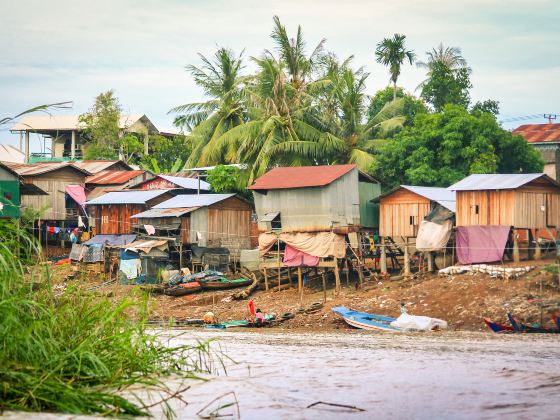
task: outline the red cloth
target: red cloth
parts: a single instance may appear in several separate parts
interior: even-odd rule
[[[461,264],[467,264],[499,261],[502,259],[510,230],[510,226],[484,225],[476,225],[474,226],[468,226],[458,227],[456,235],[457,251],[458,262]]]
[[[304,266],[317,266],[319,262],[319,258],[298,250],[289,245],[286,244],[283,262],[287,266],[291,267]]]
[[[68,185],[65,187],[65,191],[79,206],[83,207],[86,201],[86,196],[85,194],[84,187],[80,185]]]
[[[252,300],[250,300],[248,304],[249,308],[251,314],[254,315],[256,314],[255,310],[254,301]]]

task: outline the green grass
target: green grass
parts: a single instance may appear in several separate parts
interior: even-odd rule
[[[2,223],[0,227],[0,302],[0,411],[7,410],[40,411],[109,415],[147,415],[147,410],[140,400],[126,390],[133,385],[143,385],[166,391],[164,380],[170,376],[191,377],[208,368],[205,358],[208,354],[207,342],[191,346],[167,347],[158,335],[147,329],[147,300],[137,297],[116,302],[70,287],[60,296],[54,296],[48,269],[42,270],[35,279],[25,275],[25,267],[21,262],[34,255],[38,255],[38,249],[34,240],[14,224]],[[43,286],[37,291],[32,291],[31,282],[40,282]]]

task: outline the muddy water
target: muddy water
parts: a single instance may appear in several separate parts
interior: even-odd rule
[[[207,382],[194,382],[184,396],[190,404],[174,406],[178,417],[186,419],[197,418],[196,413],[216,397],[234,391],[238,404],[218,410],[219,414],[237,416],[237,408],[242,419],[357,419],[368,418],[431,419],[435,418],[458,419],[487,418],[557,418],[560,414],[560,339],[552,336],[498,336],[487,334],[448,334],[392,335],[351,330],[333,333],[278,333],[266,331],[247,331],[237,332],[213,331],[192,333],[201,340],[220,339],[211,346],[217,351],[222,351],[235,362],[226,360],[227,375],[222,372]],[[207,414],[219,406],[235,402],[233,394],[229,394],[201,412]],[[356,407],[348,408],[321,404],[306,408],[319,401]],[[171,343],[194,340],[183,336],[175,339],[170,332]]]

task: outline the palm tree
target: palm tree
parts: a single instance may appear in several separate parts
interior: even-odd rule
[[[401,71],[402,64],[407,60],[408,60],[411,66],[415,59],[415,53],[411,50],[406,50],[405,45],[406,36],[401,34],[394,34],[393,38],[384,38],[381,42],[377,44],[377,48],[375,53],[377,58],[376,61],[381,64],[389,67],[390,75],[390,79],[393,83],[393,99],[396,100],[396,84]]]
[[[427,58],[428,58],[426,62],[419,61],[416,63],[419,68],[423,68],[430,71],[436,62],[442,64],[451,71],[456,72],[464,68],[468,69],[469,74],[471,70],[467,65],[466,60],[462,57],[461,49],[457,47],[444,47],[442,42],[438,46],[430,51],[426,52]]]
[[[200,53],[199,55],[203,63],[201,68],[190,64],[187,69],[193,77],[196,84],[202,88],[204,92],[210,99],[204,102],[190,103],[173,108],[168,112],[180,114],[174,119],[174,125],[184,130],[190,131],[189,137],[193,145],[193,151],[185,166],[191,166],[223,163],[220,156],[210,159],[208,151],[219,137],[230,129],[244,122],[246,118],[246,111],[242,93],[244,81],[241,72],[243,68],[242,59],[242,52],[237,58],[231,50],[221,47],[215,54],[212,61]]]

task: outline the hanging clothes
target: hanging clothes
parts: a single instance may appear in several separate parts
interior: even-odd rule
[[[510,230],[510,226],[482,225],[476,225],[474,226],[462,226],[457,228],[456,236],[457,246],[457,256],[459,264],[467,264],[500,261],[503,256]]]
[[[144,225],[144,227],[148,235],[154,235],[155,233],[155,229],[153,225]]]
[[[78,227],[85,227],[85,223],[83,221],[81,216],[78,216]]]
[[[319,262],[319,258],[298,250],[293,247],[289,245],[286,245],[285,250],[284,257],[283,261],[285,265],[289,267],[306,266],[312,267],[317,266]]]

